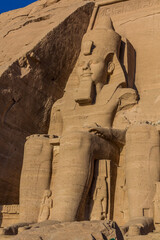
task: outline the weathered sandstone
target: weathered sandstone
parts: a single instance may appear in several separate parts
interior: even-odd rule
[[[14,204],[19,202],[19,187],[20,175],[22,164],[24,143],[26,136],[36,133],[46,133],[48,128],[51,108],[54,102],[63,95],[66,82],[72,70],[79,53],[81,40],[83,35],[86,31],[93,8],[93,3],[86,1],[71,1],[63,0],[56,3],[53,1],[38,1],[24,8],[4,13],[0,15],[0,49],[1,53],[0,58],[0,113],[1,123],[0,127],[1,131],[0,138],[0,204]]]
[[[160,115],[159,109],[160,93],[159,78],[160,74],[159,61],[159,22],[160,2],[156,0],[112,0],[89,2],[77,2],[67,8],[65,12],[68,17],[61,16],[63,7],[68,3],[64,1],[40,1],[28,7],[31,11],[27,16],[30,20],[22,25],[16,30],[22,38],[21,29],[37,25],[34,40],[26,47],[31,49],[21,56],[14,54],[16,60],[7,58],[7,53],[5,63],[13,62],[2,74],[2,87],[9,78],[12,83],[11,93],[6,86],[3,95],[11,94],[12,100],[2,115],[3,134],[10,127],[10,136],[6,135],[9,139],[5,144],[7,151],[14,133],[14,143],[19,144],[19,164],[16,156],[14,165],[19,167],[15,174],[11,163],[9,168],[6,161],[2,169],[7,168],[6,182],[12,180],[18,190],[13,192],[19,201],[19,205],[13,205],[16,201],[12,197],[12,190],[9,196],[2,194],[3,203],[11,205],[1,205],[2,226],[6,226],[5,217],[14,215],[15,224],[10,226],[3,229],[3,234],[18,233],[17,238],[21,240],[32,239],[83,239],[144,239],[142,235],[155,239],[159,237],[160,223]],[[113,230],[115,236],[110,236],[105,231],[113,220],[120,226],[119,235]],[[49,22],[55,18],[53,7],[57,6],[56,13],[61,20],[51,30]],[[21,163],[20,152],[26,135],[22,168]],[[3,39],[10,39],[15,32],[8,30]],[[10,177],[10,171],[17,178],[17,182]],[[37,33],[41,28],[45,29],[42,36]],[[91,233],[92,226],[96,231],[97,236]],[[79,20],[84,16],[84,24]],[[16,139],[18,130],[21,135]],[[12,156],[12,147],[8,156]],[[19,45],[20,53],[24,50]],[[33,22],[32,15],[37,16]],[[5,192],[9,191],[8,184]],[[12,126],[19,126],[13,130]],[[38,35],[40,40],[36,43]],[[110,227],[115,230],[115,225]]]

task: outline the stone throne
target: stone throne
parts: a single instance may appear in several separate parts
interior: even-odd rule
[[[128,41],[124,39],[120,49],[121,40],[119,35],[115,33],[109,17],[97,18],[92,23],[82,41],[82,49],[77,63],[68,81],[63,98],[57,101],[52,108],[50,126],[48,135],[34,135],[29,137],[25,145],[24,160],[21,179],[20,200],[20,215],[21,221],[33,222],[37,222],[43,193],[47,189],[52,190],[53,206],[50,210],[49,219],[61,221],[69,221],[89,219],[113,219],[117,187],[116,189],[119,161],[119,157],[125,143],[125,138],[126,128],[118,129],[113,128],[115,115],[119,111],[129,108],[135,105],[137,101],[136,91],[127,87],[127,81],[129,87],[133,87],[133,72],[129,72],[125,64],[119,64],[125,62],[126,53],[131,47]],[[132,221],[125,225],[125,232],[130,226],[135,226],[135,231],[140,232],[140,228],[146,226],[151,227],[150,218],[153,218],[153,210],[152,197],[155,193],[154,183],[159,181],[159,139],[158,132],[150,126],[141,124],[144,126],[135,126],[128,129],[126,137],[126,152],[125,177],[124,177],[126,184],[122,184],[123,190],[127,196],[129,205],[127,209],[130,216],[126,220]],[[99,68],[93,71],[98,71],[98,77],[90,77],[90,72],[85,73],[85,76],[77,75],[76,70],[82,67],[84,71],[90,68],[92,64],[96,64],[93,59],[102,56],[102,61],[105,67],[99,72]],[[149,170],[154,176],[151,182],[148,178],[145,161],[140,167],[139,164],[140,157],[143,151],[146,151],[147,164],[149,164]],[[87,146],[91,146],[89,154],[80,150]],[[145,176],[141,179],[139,177],[141,174],[141,166],[146,170]],[[110,117],[106,120],[100,111],[102,106],[104,113]],[[151,149],[155,149],[151,158],[146,149],[146,145],[150,152]],[[142,203],[147,195],[149,201],[144,204]],[[95,161],[87,161],[92,154]],[[137,155],[134,152],[134,147],[138,148]],[[85,67],[82,62],[87,63],[85,59],[89,60]],[[84,178],[83,174],[83,168],[86,172]],[[146,191],[140,191],[147,186]],[[134,192],[138,188],[138,195]],[[136,147],[138,138],[139,147]],[[153,158],[151,165],[149,162]],[[80,156],[80,160],[76,160]]]

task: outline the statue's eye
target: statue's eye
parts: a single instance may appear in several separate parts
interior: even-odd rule
[[[93,62],[91,63],[96,64],[100,62],[103,62],[103,59],[101,58],[96,58],[91,61]]]

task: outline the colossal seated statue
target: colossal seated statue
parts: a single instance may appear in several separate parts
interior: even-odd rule
[[[66,221],[85,220],[88,195],[95,178],[95,190],[93,194],[92,201],[88,215],[89,220],[95,219],[99,220],[107,218],[112,218],[111,210],[111,205],[114,204],[114,184],[111,177],[109,182],[106,171],[109,174],[110,163],[118,164],[120,153],[123,146],[126,142],[126,183],[128,194],[130,221],[124,228],[126,232],[130,225],[137,226],[137,231],[146,224],[150,225],[150,216],[153,220],[152,211],[152,195],[154,195],[154,184],[159,181],[159,169],[157,164],[159,146],[158,143],[158,133],[151,127],[146,126],[132,127],[128,129],[114,129],[113,124],[116,113],[122,109],[132,108],[137,102],[137,94],[134,89],[128,88],[123,69],[119,60],[121,37],[114,31],[110,17],[103,17],[98,19],[92,29],[87,31],[83,38],[82,42],[80,55],[72,75],[72,82],[69,78],[65,91],[64,96],[55,103],[52,108],[51,117],[48,135],[34,135],[29,137],[25,144],[24,159],[21,178],[20,195],[20,217],[22,222],[37,222],[40,209],[41,199],[43,194],[46,189],[52,190],[53,202],[53,206],[50,210],[50,214],[49,219],[59,221]],[[135,164],[141,157],[141,151],[146,150],[146,159],[150,170],[146,170],[145,159],[142,159],[142,166]],[[100,167],[106,165],[105,171],[96,178],[94,177],[96,164]],[[149,163],[148,151],[154,147],[152,164]],[[148,171],[153,174],[151,182],[148,178]],[[141,173],[141,166],[145,170],[144,179]],[[143,138],[148,144],[148,149],[143,142]],[[133,148],[137,145],[137,156]],[[116,172],[112,171],[115,180],[116,176]],[[148,200],[143,204],[146,196]],[[127,144],[126,141],[126,130],[127,132]]]

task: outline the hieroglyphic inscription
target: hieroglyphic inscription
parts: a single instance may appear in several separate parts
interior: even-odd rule
[[[98,15],[103,16],[110,15],[114,15],[126,13],[130,11],[135,11],[141,9],[143,9],[149,7],[160,6],[160,0],[146,0],[140,1],[134,0],[132,1],[121,3],[110,5],[104,6],[99,8],[99,10]]]
[[[19,214],[19,205],[14,205],[16,204],[12,205],[2,205],[0,206],[1,212],[1,213],[6,214]]]

